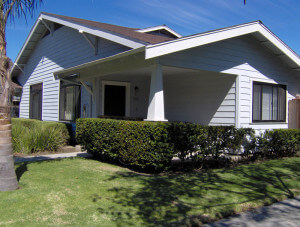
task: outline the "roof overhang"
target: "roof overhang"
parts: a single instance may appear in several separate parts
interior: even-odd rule
[[[156,26],[143,29],[135,30],[138,32],[142,33],[146,33],[155,31],[160,30],[165,30],[171,34],[178,38],[180,38],[183,36],[181,35],[180,34],[176,32],[172,29],[165,25],[159,25],[161,26]]]
[[[248,23],[216,30],[211,31],[194,35],[184,37],[174,40],[166,42],[153,45],[146,45],[146,59],[149,59],[169,54],[187,49],[204,45],[228,39],[245,35],[252,34],[262,43],[270,48],[276,55],[281,57],[289,66],[295,70],[300,71],[300,59],[298,55],[265,26],[261,21],[257,21]]]
[[[36,21],[22,47],[15,61],[11,71],[12,73],[16,69],[16,65],[21,64],[25,64],[27,59],[33,50],[33,49],[38,41],[42,36],[47,28],[46,27],[44,22],[47,21],[57,23],[77,30],[86,33],[97,36],[102,38],[107,39],[120,44],[134,49],[139,48],[145,46],[144,44],[112,33],[108,31],[93,27],[92,26],[84,25],[78,22],[71,21],[54,16],[52,16],[41,13]]]
[[[144,57],[145,55],[145,46],[140,48],[134,49],[111,56],[86,63],[76,66],[72,67],[62,70],[54,72],[53,75],[56,80],[61,79],[66,79],[71,76],[76,75],[77,79],[81,79],[82,73],[87,71],[93,71],[97,72],[97,76],[96,74],[88,73],[90,78],[101,75],[105,75],[110,74],[115,72],[133,67],[134,68],[138,67],[142,67],[149,64],[153,60],[148,60],[147,64]],[[118,63],[119,65],[115,64]]]

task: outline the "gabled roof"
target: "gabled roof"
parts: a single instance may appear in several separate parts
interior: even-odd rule
[[[42,12],[35,23],[30,32],[15,61],[15,64],[25,64],[27,60],[35,46],[37,42],[42,36],[47,28],[46,27],[45,23],[52,22],[76,29],[81,32],[91,34],[102,38],[107,39],[120,44],[134,49],[142,47],[149,44],[155,44],[167,41],[173,40],[175,38],[168,37],[152,34],[137,32],[138,28],[131,28],[98,22],[65,16]],[[17,68],[13,65],[12,72]]]
[[[250,34],[259,40],[261,44],[266,46],[277,56],[283,60],[292,68],[300,72],[300,56],[296,53],[281,40],[273,33],[260,21],[255,21],[253,22],[247,23],[211,31],[197,34],[180,38],[174,40],[156,44],[146,46],[146,59],[153,58],[180,51],[195,47],[204,45],[232,38],[238,37],[244,35]]]
[[[71,17],[59,15],[48,13],[43,12],[41,15],[45,15],[58,18],[75,23],[85,25],[89,27],[94,27],[94,28],[113,33],[117,35],[120,35],[144,44],[155,44],[167,41],[173,40],[174,38],[160,36],[151,34],[138,32],[139,28],[132,28],[115,25],[104,23],[93,21],[82,19]]]

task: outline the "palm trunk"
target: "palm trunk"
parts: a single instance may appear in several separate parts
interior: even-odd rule
[[[1,79],[0,84],[0,95],[1,93],[0,102],[0,191],[14,190],[18,188],[18,184],[14,168],[13,152],[12,147],[11,121],[10,116],[11,91],[10,80],[10,65],[6,53],[5,27],[0,23],[0,75]]]

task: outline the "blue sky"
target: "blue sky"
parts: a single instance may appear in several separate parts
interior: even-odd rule
[[[40,12],[47,12],[75,17],[130,27],[143,28],[163,24],[167,25],[182,35],[189,35],[206,31],[239,24],[257,20],[262,20],[264,24],[297,53],[299,54],[300,50],[300,45],[299,41],[300,33],[300,0],[248,0],[246,5],[243,4],[243,0],[44,0],[44,2],[34,15],[34,18],[27,18],[27,24],[23,18],[9,23],[7,27],[7,51],[9,57],[14,61]]]

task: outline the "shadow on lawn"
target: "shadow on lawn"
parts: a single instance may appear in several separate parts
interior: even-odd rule
[[[100,196],[94,195],[93,201],[99,203],[98,212],[113,216],[117,224],[122,225],[126,224],[131,225],[135,224],[133,217],[139,216],[146,225],[153,226],[173,226],[182,225],[197,226],[210,221],[231,215],[236,213],[235,208],[239,204],[241,212],[250,208],[246,203],[252,202],[253,206],[263,200],[265,205],[278,201],[278,198],[287,197],[294,197],[293,193],[282,179],[299,179],[299,170],[300,160],[290,165],[281,164],[277,166],[267,163],[260,165],[248,165],[233,169],[213,171],[209,171],[205,173],[198,173],[162,176],[158,175],[145,176],[130,172],[118,172],[107,180],[112,181],[125,178],[129,182],[139,182],[139,186],[126,187],[118,186],[111,188],[110,191],[114,192],[114,198],[104,198],[117,205],[110,207],[109,211],[100,207],[104,201]],[[289,171],[284,171],[278,167],[284,167]],[[215,218],[209,215],[215,213]]]
[[[28,171],[27,164],[28,163],[24,162],[16,168],[15,172],[16,172],[17,180],[19,183],[20,179],[25,172]]]

